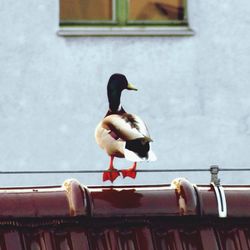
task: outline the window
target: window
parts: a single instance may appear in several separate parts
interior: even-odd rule
[[[188,35],[192,33],[188,27],[187,16],[187,7],[186,0],[60,0],[60,24],[61,30],[58,34],[65,35],[106,35],[155,35],[184,34]]]

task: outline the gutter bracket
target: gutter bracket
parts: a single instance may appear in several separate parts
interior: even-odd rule
[[[218,208],[218,214],[220,218],[226,218],[227,216],[227,205],[226,198],[225,194],[224,189],[220,184],[220,180],[218,177],[219,170],[219,166],[215,165],[210,166],[211,180],[210,184],[214,190],[217,202]]]
[[[210,167],[211,179],[210,183],[212,183],[216,186],[220,186],[220,179],[218,177],[219,170],[219,166],[217,165],[213,165]]]

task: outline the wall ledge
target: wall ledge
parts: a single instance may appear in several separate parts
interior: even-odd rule
[[[60,27],[60,29],[56,33],[60,36],[68,37],[77,36],[192,36],[196,33],[190,28],[191,27],[185,26],[177,27]]]

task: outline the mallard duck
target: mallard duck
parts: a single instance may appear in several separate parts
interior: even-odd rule
[[[123,90],[138,90],[135,86],[128,82],[125,76],[121,74],[113,74],[108,81],[107,90],[109,105],[109,109],[105,116],[97,126],[95,132],[96,143],[110,156],[110,162],[108,170],[103,173],[103,181],[109,180],[112,182],[120,175],[120,171],[115,168],[113,162],[115,157],[124,158],[129,161],[133,161],[133,165],[129,168],[125,170],[121,170],[123,177],[127,177],[136,178],[136,172],[137,162],[144,161],[153,161],[157,158],[150,148],[151,139],[147,128],[144,122],[136,115],[127,113],[121,105],[120,102],[121,94]]]

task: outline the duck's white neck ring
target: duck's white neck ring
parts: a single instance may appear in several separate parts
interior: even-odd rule
[[[122,107],[120,103],[117,110],[118,112],[122,110]]]
[[[121,104],[120,103],[117,109],[118,110],[112,110],[110,107],[109,110],[111,112],[121,112],[123,109]]]

